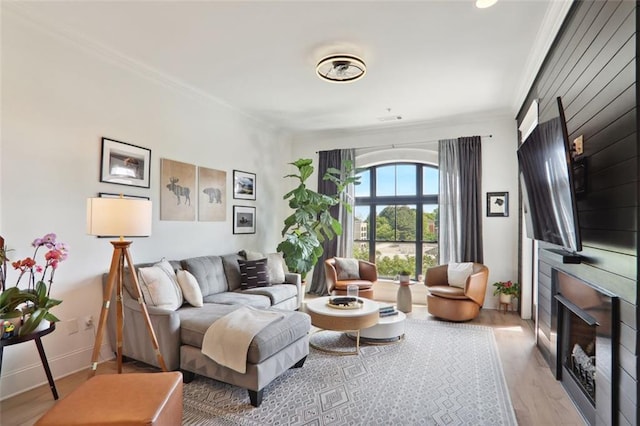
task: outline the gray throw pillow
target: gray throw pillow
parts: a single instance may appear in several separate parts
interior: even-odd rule
[[[360,279],[359,270],[359,263],[358,259],[346,258],[341,258],[335,257],[337,276],[338,280]]]

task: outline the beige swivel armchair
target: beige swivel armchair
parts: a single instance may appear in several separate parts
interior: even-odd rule
[[[358,295],[361,297],[371,299],[373,298],[373,285],[378,281],[377,268],[375,264],[364,260],[358,260],[358,277],[344,278],[339,279],[340,274],[339,265],[336,265],[336,258],[326,259],[324,264],[325,268],[325,277],[328,291],[330,295],[347,295],[347,287],[350,283],[358,285],[359,289]]]
[[[474,263],[471,275],[467,278],[464,288],[449,285],[448,274],[448,265],[441,265],[427,269],[425,283],[429,291],[427,298],[428,312],[437,317],[451,321],[467,321],[477,317],[484,302],[489,270],[484,264]]]

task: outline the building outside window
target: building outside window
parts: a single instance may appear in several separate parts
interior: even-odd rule
[[[401,270],[409,270],[416,279],[428,267],[437,265],[438,255],[438,169],[431,165],[415,163],[393,163],[369,167],[360,172],[361,184],[356,187],[353,252],[356,258],[377,263],[379,277],[394,278]]]

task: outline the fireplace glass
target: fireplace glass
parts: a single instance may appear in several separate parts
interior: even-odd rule
[[[563,337],[564,342],[562,351],[563,363],[566,369],[573,377],[576,382],[592,404],[595,404],[596,383],[595,379],[596,369],[596,325],[591,325],[569,310],[567,310],[565,320],[565,330],[567,331]]]

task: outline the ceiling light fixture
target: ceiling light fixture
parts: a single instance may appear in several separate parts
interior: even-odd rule
[[[477,8],[484,9],[484,8],[488,8],[496,4],[498,0],[476,0],[475,4]]]
[[[317,75],[324,80],[339,83],[353,82],[363,77],[366,73],[366,65],[361,59],[352,55],[340,54],[324,57],[318,64],[316,68]]]

